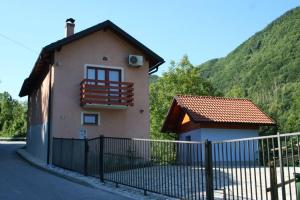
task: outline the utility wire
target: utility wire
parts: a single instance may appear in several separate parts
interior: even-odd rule
[[[35,54],[38,54],[38,52],[24,44],[5,35],[1,33],[0,32],[0,36],[5,39],[21,47],[22,47],[27,50]]]

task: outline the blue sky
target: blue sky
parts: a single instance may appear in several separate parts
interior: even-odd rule
[[[64,27],[66,18],[72,17],[76,19],[75,31],[77,32],[108,19],[112,21],[141,42],[163,57],[166,61],[157,74],[160,74],[167,69],[171,60],[179,61],[185,53],[189,56],[191,62],[196,65],[200,64],[210,59],[225,56],[236,47],[252,35],[261,30],[272,21],[290,9],[300,5],[300,0],[197,0],[154,0],[148,1],[126,0],[63,1],[59,0],[45,1],[29,0],[23,1],[11,0],[0,3],[0,92],[8,91],[14,98],[18,98],[18,93],[23,81],[29,74],[42,47],[64,37]]]

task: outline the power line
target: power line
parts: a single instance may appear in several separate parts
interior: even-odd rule
[[[24,44],[23,43],[13,39],[1,33],[0,32],[0,36],[5,39],[21,47],[22,47],[27,50],[35,54],[38,54],[38,52]]]

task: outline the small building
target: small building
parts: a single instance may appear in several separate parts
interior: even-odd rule
[[[145,46],[109,20],[103,22],[79,32],[75,33],[75,20],[71,18],[66,21],[65,30],[65,37],[44,47],[41,51],[29,76],[25,79],[19,94],[20,97],[28,96],[28,119],[27,142],[26,150],[36,157],[49,162],[51,157],[52,145],[53,138],[95,138],[101,135],[115,137],[128,137],[149,138],[149,74],[156,72],[158,68],[165,60]]]
[[[204,96],[189,96],[179,95],[174,97],[173,101],[165,120],[162,128],[162,132],[169,133],[178,133],[178,139],[184,141],[202,141],[206,140],[213,141],[220,141],[245,138],[254,137],[258,136],[259,127],[264,126],[275,126],[276,124],[273,120],[251,101],[247,99]],[[249,152],[245,152],[245,155],[251,156],[250,160],[254,159],[254,153]],[[251,151],[256,153],[255,150]]]

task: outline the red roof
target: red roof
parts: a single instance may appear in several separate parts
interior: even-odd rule
[[[209,96],[191,96],[179,95],[175,96],[164,125],[163,130],[165,129],[166,123],[175,123],[176,117],[170,116],[175,114],[174,110],[179,106],[179,109],[187,113],[193,122],[198,122],[231,123],[236,123],[264,125],[275,125],[274,121],[250,100],[247,99],[235,98],[215,97]]]

